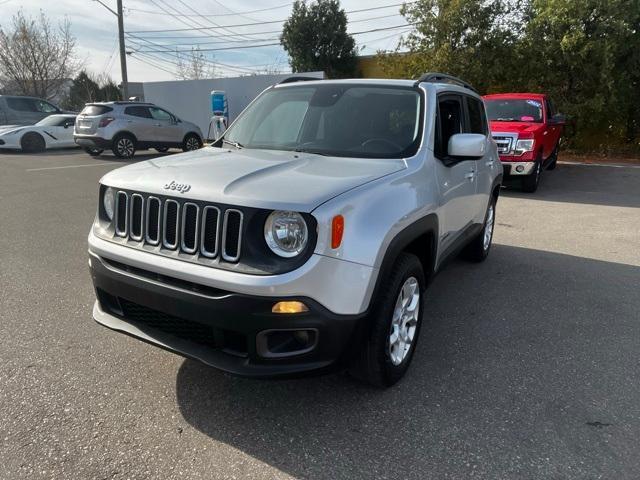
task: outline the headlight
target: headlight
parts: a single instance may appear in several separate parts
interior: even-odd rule
[[[299,255],[305,248],[308,242],[308,230],[307,225],[304,219],[299,213],[287,211],[275,211],[270,214],[265,223],[264,232],[266,242],[270,249],[276,254],[282,257],[289,258]]]
[[[534,139],[519,139],[521,140],[517,140],[516,147],[516,151],[524,152],[528,152],[533,150],[534,143]]]
[[[104,194],[103,200],[103,204],[105,212],[109,220],[112,221],[114,216],[115,197],[113,189],[111,187],[107,187]]]

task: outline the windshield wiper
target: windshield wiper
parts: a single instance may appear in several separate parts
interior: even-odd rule
[[[231,145],[237,149],[240,149],[244,148],[243,145],[238,142],[231,141],[223,138],[222,140],[223,144],[227,144]]]
[[[514,118],[497,118],[493,121],[515,121],[518,119]]]
[[[324,152],[311,149],[303,148],[304,147],[299,147],[292,150],[298,153],[307,153],[324,156],[329,156],[329,154]]]

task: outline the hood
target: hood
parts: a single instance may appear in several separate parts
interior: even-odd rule
[[[199,150],[136,163],[110,172],[102,178],[101,184],[155,194],[172,196],[217,203],[260,208],[290,210],[309,212],[330,199],[358,186],[406,168],[405,161],[396,159],[371,159],[332,157],[284,151],[247,149],[234,150],[206,147]]]
[[[0,126],[0,135],[4,135],[7,134],[12,133],[21,129],[25,128],[25,126],[23,125],[4,125]]]
[[[512,122],[495,121],[491,121],[490,124],[492,132],[528,133],[533,134],[544,127],[543,123]]]

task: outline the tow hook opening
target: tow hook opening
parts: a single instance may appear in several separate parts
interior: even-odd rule
[[[265,358],[280,358],[304,354],[313,350],[317,345],[319,333],[317,329],[310,328],[304,329],[276,329],[266,330],[259,332],[256,338],[256,347],[258,355]]]

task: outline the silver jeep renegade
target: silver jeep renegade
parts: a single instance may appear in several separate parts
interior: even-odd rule
[[[490,249],[502,171],[480,96],[464,81],[442,74],[426,74],[418,81],[394,80],[287,81],[269,88],[254,100],[213,146],[174,156],[139,163],[109,172],[100,182],[98,211],[89,238],[90,267],[97,297],[92,315],[100,324],[232,373],[248,376],[281,376],[346,367],[356,376],[378,386],[390,386],[401,378],[411,362],[423,319],[423,297],[430,280],[448,258],[460,252],[471,261],[484,261]]]

